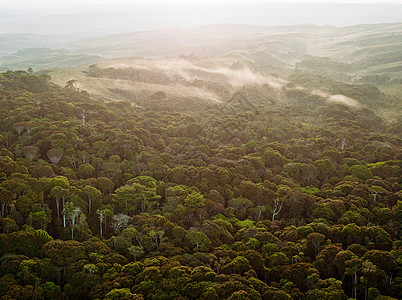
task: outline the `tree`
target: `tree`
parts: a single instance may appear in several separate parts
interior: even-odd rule
[[[59,219],[60,215],[60,200],[63,199],[63,208],[64,206],[64,200],[68,192],[69,191],[61,186],[57,185],[53,187],[52,188],[50,194],[55,200],[56,202],[56,210],[57,216]]]
[[[32,212],[30,213],[27,221],[28,223],[29,224],[35,228],[37,228],[45,230],[50,222],[51,222],[51,220],[44,211],[40,211],[38,212]]]
[[[345,262],[346,266],[345,273],[347,275],[351,275],[353,278],[353,297],[356,298],[357,298],[357,294],[358,274],[362,267],[362,260],[356,257],[353,258]]]
[[[119,210],[127,213],[131,215],[137,210],[140,209],[143,213],[147,209],[152,202],[160,198],[160,196],[156,194],[156,187],[148,187],[139,183],[133,182],[132,184],[128,184],[119,188],[115,192],[114,198],[113,200]]]
[[[387,193],[387,192],[383,187],[379,186],[371,186],[369,190],[373,197],[373,201],[376,202],[377,202],[377,195],[380,194]]]
[[[314,164],[318,172],[318,177],[320,180],[324,182],[336,173],[336,168],[334,164],[331,160],[326,158],[327,159],[321,159],[314,162]]]
[[[79,178],[84,178],[84,179],[93,177],[94,173],[95,173],[95,169],[92,165],[88,163],[84,163],[79,166],[77,174]]]
[[[65,153],[61,150],[56,148],[53,148],[46,152],[47,156],[52,163],[53,164],[58,164],[63,156],[64,154]]]
[[[2,231],[7,234],[10,233],[17,231],[18,231],[19,227],[17,223],[16,223],[14,219],[7,217],[1,219]]]
[[[229,207],[230,208],[232,209],[235,216],[241,219],[244,219],[247,215],[248,209],[252,207],[253,205],[252,201],[246,198],[242,197],[239,197],[231,199],[228,202],[228,206],[227,211]]]
[[[163,230],[153,229],[151,230],[150,230],[148,234],[152,239],[157,247],[159,247],[163,240],[165,233]]]
[[[14,125],[13,126],[14,128],[17,132],[20,137],[21,133],[25,130],[25,123],[23,122],[16,122],[12,124]]]
[[[371,251],[367,251],[364,255],[363,258],[370,261],[374,264],[380,269],[384,271],[390,276],[392,276],[392,275],[395,270],[396,262],[394,258],[389,252],[380,250],[369,250]]]
[[[340,138],[341,146],[341,151],[344,151],[348,143],[348,137],[346,135],[342,135]]]
[[[352,165],[349,170],[352,175],[353,176],[360,179],[364,180],[364,181],[372,177],[372,174],[370,170],[365,166],[361,165]]]
[[[74,90],[75,88],[75,83],[78,81],[74,79],[71,79],[67,81],[65,87],[65,88],[72,89]]]
[[[86,110],[84,109],[82,109],[80,114],[82,121],[82,125],[85,126],[86,124],[86,118],[88,114]]]
[[[275,219],[277,215],[279,215],[280,212],[282,208],[283,204],[283,199],[277,198],[276,197],[273,201],[273,204],[271,208],[272,217],[271,219],[272,223]]]
[[[106,208],[102,209],[97,209],[96,213],[98,214],[100,225],[99,223],[100,231],[100,236],[102,239],[103,235],[103,222],[105,219],[105,227],[106,225],[106,218],[113,215],[111,210]]]
[[[133,245],[127,249],[132,256],[135,262],[135,260],[136,260],[144,254],[144,248],[141,246],[135,246]]]
[[[117,288],[110,291],[110,292],[106,294],[104,299],[113,299],[118,300],[116,299],[129,300],[142,300],[144,299],[142,295],[135,294],[131,293],[129,288],[121,288],[119,289]]]
[[[367,239],[373,242],[376,248],[377,249],[381,250],[390,251],[392,248],[392,240],[389,234],[389,233],[379,226],[370,226],[372,227],[367,227],[364,233]]]
[[[95,201],[100,201],[102,196],[101,192],[97,189],[91,186],[87,185],[86,185],[82,191],[83,191],[85,197],[87,198],[88,202],[88,213],[90,214],[92,213],[93,203]]]
[[[197,230],[191,230],[187,233],[186,238],[190,243],[191,245],[195,246],[195,251],[198,251],[201,247],[204,248],[209,246],[210,245],[210,241],[208,237],[207,237],[205,233]]]
[[[120,232],[121,229],[127,227],[130,217],[124,214],[116,214],[118,215],[113,215],[112,224],[113,229],[117,232]]]
[[[197,210],[197,209],[201,208],[205,206],[205,200],[203,196],[199,193],[195,191],[191,191],[186,197],[184,201],[184,205],[187,209],[188,214],[188,218],[190,221],[192,217]]]
[[[329,278],[329,279],[319,282],[319,287],[315,289],[307,291],[306,295],[306,299],[308,300],[321,299],[332,299],[347,300],[348,298],[344,291],[342,289],[342,282],[333,278]]]
[[[111,193],[114,187],[114,185],[113,181],[106,177],[98,177],[96,180],[96,185],[99,190],[104,194],[107,192],[107,193]]]
[[[23,148],[24,154],[30,161],[33,161],[36,157],[39,150],[39,147],[35,146],[26,146]]]
[[[73,241],[74,237],[74,230],[77,225],[77,224],[79,220],[78,216],[79,217],[82,211],[80,207],[74,207],[74,205],[72,202],[68,202],[63,209],[63,216],[67,216],[66,217],[70,223],[71,231],[71,238]]]
[[[360,238],[361,228],[354,223],[349,223],[351,224],[347,224],[342,230],[343,240],[344,245],[349,245],[353,243],[356,243]]]
[[[9,156],[0,156],[0,170],[9,176],[10,175],[15,172],[18,166],[18,164]]]
[[[315,232],[314,233],[310,233],[307,237],[307,239],[309,242],[314,248],[314,258],[316,258],[318,253],[318,249],[320,245],[324,242],[326,238],[325,235]]]
[[[84,245],[76,241],[71,240],[67,241],[57,240],[52,240],[43,245],[43,248],[42,248],[44,256],[52,261],[52,263],[61,269],[61,275],[64,280],[68,280],[71,275],[69,271],[75,262],[82,260],[86,258],[86,251]]]
[[[316,269],[312,268],[312,265],[307,263],[301,262],[302,263],[298,263],[288,266],[283,266],[280,270],[280,278],[282,278],[288,280],[292,282],[303,292],[304,292],[308,289],[307,284],[306,278],[311,275],[318,272]]]
[[[40,286],[43,291],[43,292],[45,299],[59,299],[63,297],[63,295],[60,286],[55,284],[56,283],[50,282],[49,281],[47,282],[40,285],[42,286]]]

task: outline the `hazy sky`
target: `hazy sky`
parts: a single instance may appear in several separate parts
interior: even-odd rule
[[[113,0],[0,0],[0,32],[63,33],[76,33],[81,32],[95,34],[105,34],[145,30],[179,28],[187,28],[199,25],[226,23],[264,25],[270,26],[279,25],[309,24],[342,26],[366,23],[381,23],[402,22],[402,0],[354,0],[350,1],[300,0],[281,1],[257,0]]]

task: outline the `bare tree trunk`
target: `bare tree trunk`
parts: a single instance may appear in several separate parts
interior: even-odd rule
[[[56,203],[57,217],[60,218],[60,212],[59,214],[60,208],[60,199],[57,199],[56,197]]]
[[[100,218],[100,235],[102,239],[103,237],[102,222],[102,218]]]
[[[274,201],[274,205],[272,215],[272,223],[275,219],[275,218],[279,213],[282,207],[283,203],[282,201],[279,201],[279,199],[275,199]]]
[[[86,119],[87,113],[86,109],[85,111],[84,109],[81,113],[82,121],[82,125],[85,126]]]
[[[344,149],[346,145],[346,138],[344,135],[341,139],[341,151],[344,151]]]

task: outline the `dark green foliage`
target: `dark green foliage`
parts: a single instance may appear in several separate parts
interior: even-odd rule
[[[54,86],[43,76],[9,71],[0,76],[0,295],[6,299],[270,299],[346,299],[350,297],[373,299],[399,297],[401,282],[401,140],[388,132],[387,124],[370,110],[329,103],[325,99],[294,88],[299,82],[309,88],[325,86],[365,102],[370,107],[385,97],[374,86],[341,84],[316,76],[296,73],[281,95],[291,101],[292,105],[263,101],[259,98],[252,103],[258,110],[227,104],[216,104],[199,111],[189,109],[187,113],[141,109],[125,102],[105,103],[90,99],[87,93]],[[163,101],[163,94],[153,95]]]

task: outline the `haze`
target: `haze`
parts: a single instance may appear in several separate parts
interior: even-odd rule
[[[75,33],[80,33],[84,36],[108,34],[122,32],[131,32],[145,30],[180,28],[189,28],[199,25],[218,24],[222,23],[264,25],[268,26],[306,24],[345,26],[359,24],[387,23],[402,22],[402,1],[344,1],[340,2],[328,1],[289,1],[285,2],[263,1],[171,1],[129,1],[125,0],[113,1],[52,1],[46,0],[34,1],[22,0],[2,0],[0,6],[0,33],[68,34]]]

